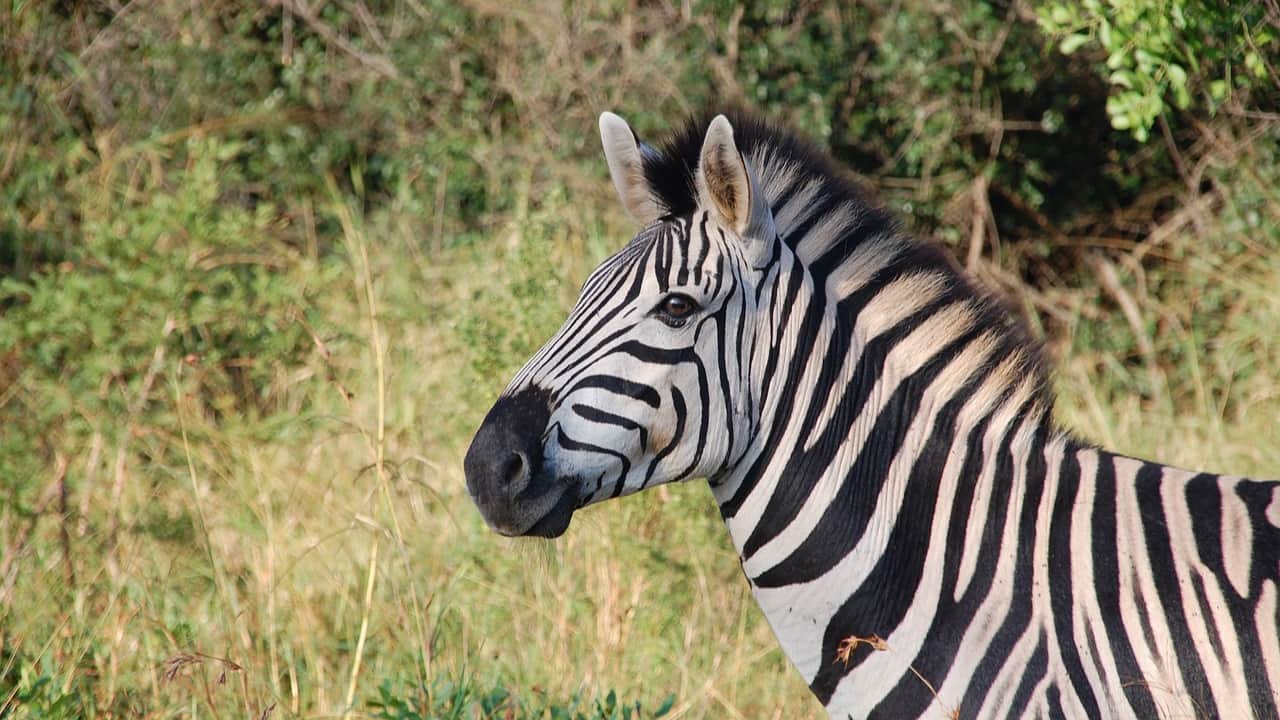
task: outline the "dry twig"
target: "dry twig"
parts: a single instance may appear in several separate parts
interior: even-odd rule
[[[842,663],[847,667],[851,659],[852,654],[860,645],[866,645],[876,652],[893,652],[891,648],[885,639],[876,634],[868,636],[851,636],[844,638],[839,644],[836,651],[835,662]],[[931,682],[926,679],[913,665],[908,665],[908,669],[926,686],[935,699],[944,709],[952,720],[959,720],[959,707],[950,707],[944,702]]]

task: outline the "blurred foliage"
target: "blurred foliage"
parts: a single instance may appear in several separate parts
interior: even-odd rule
[[[86,193],[79,205],[78,240],[64,249],[56,265],[43,264],[25,277],[0,278],[0,305],[8,306],[0,331],[0,352],[10,352],[20,367],[21,390],[5,408],[15,418],[0,444],[0,476],[28,477],[49,454],[69,449],[58,444],[79,436],[127,434],[140,428],[177,427],[172,401],[175,392],[199,394],[205,409],[219,417],[252,416],[271,409],[267,390],[284,367],[301,363],[312,343],[295,317],[309,305],[308,294],[324,287],[333,275],[324,265],[306,261],[298,249],[272,237],[278,222],[277,208],[263,201],[251,209],[225,197],[244,180],[235,161],[244,150],[240,144],[194,137],[175,150],[181,163],[164,173],[147,163],[131,168],[131,188],[112,185]],[[165,439],[141,434],[151,460],[163,463]]]
[[[85,675],[77,673],[64,676],[65,670],[47,658],[36,660],[30,657],[6,652],[0,646],[0,717],[27,720],[77,720],[95,716],[98,710]],[[111,709],[128,712],[127,706]]]
[[[1280,26],[1275,25],[1274,10],[1263,3],[1219,3],[1196,0],[1084,0],[1080,2],[1047,2],[1039,8],[1039,25],[1058,42],[1059,49],[1068,56],[1084,48],[1096,48],[1105,54],[1105,66],[1097,69],[1112,87],[1105,107],[1114,129],[1131,131],[1136,140],[1146,141],[1158,118],[1190,110],[1193,105],[1211,112],[1228,103],[1274,109],[1280,101],[1280,80],[1275,63],[1280,53]]]

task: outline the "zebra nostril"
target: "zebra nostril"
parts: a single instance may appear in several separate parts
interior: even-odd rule
[[[526,479],[529,474],[528,463],[524,453],[516,451],[504,464],[501,476],[504,485],[510,486]]]

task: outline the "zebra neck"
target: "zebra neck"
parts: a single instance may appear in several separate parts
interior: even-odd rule
[[[840,640],[853,635],[870,636],[893,628],[905,613],[925,567],[924,557],[939,526],[967,525],[966,515],[986,516],[988,503],[1009,499],[1009,493],[1038,493],[1044,477],[1044,462],[1015,464],[1013,458],[1042,456],[1046,441],[1061,443],[1029,384],[1011,392],[997,375],[967,376],[984,364],[965,353],[982,353],[980,342],[950,351],[926,350],[924,341],[938,337],[926,329],[917,343],[905,339],[881,348],[852,332],[814,343],[814,357],[845,356],[829,383],[822,382],[830,360],[791,370],[817,387],[834,387],[838,391],[805,399],[781,392],[765,406],[768,431],[731,478],[715,487],[722,511],[753,591],[787,654],[808,682],[816,682]],[[1009,492],[998,498],[986,490],[998,475]],[[970,561],[961,570],[972,575],[976,565]]]

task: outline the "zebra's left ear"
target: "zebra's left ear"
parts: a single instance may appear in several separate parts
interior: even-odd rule
[[[731,124],[724,115],[717,115],[710,124],[701,151],[696,181],[700,205],[716,209],[724,222],[744,238],[772,240],[776,234],[771,211],[760,190],[759,183],[736,145]]]
[[[600,114],[599,126],[604,152],[614,186],[624,207],[641,226],[647,226],[662,216],[663,211],[654,198],[644,172],[643,153],[647,147],[641,144],[628,124],[619,116],[610,112]]]

